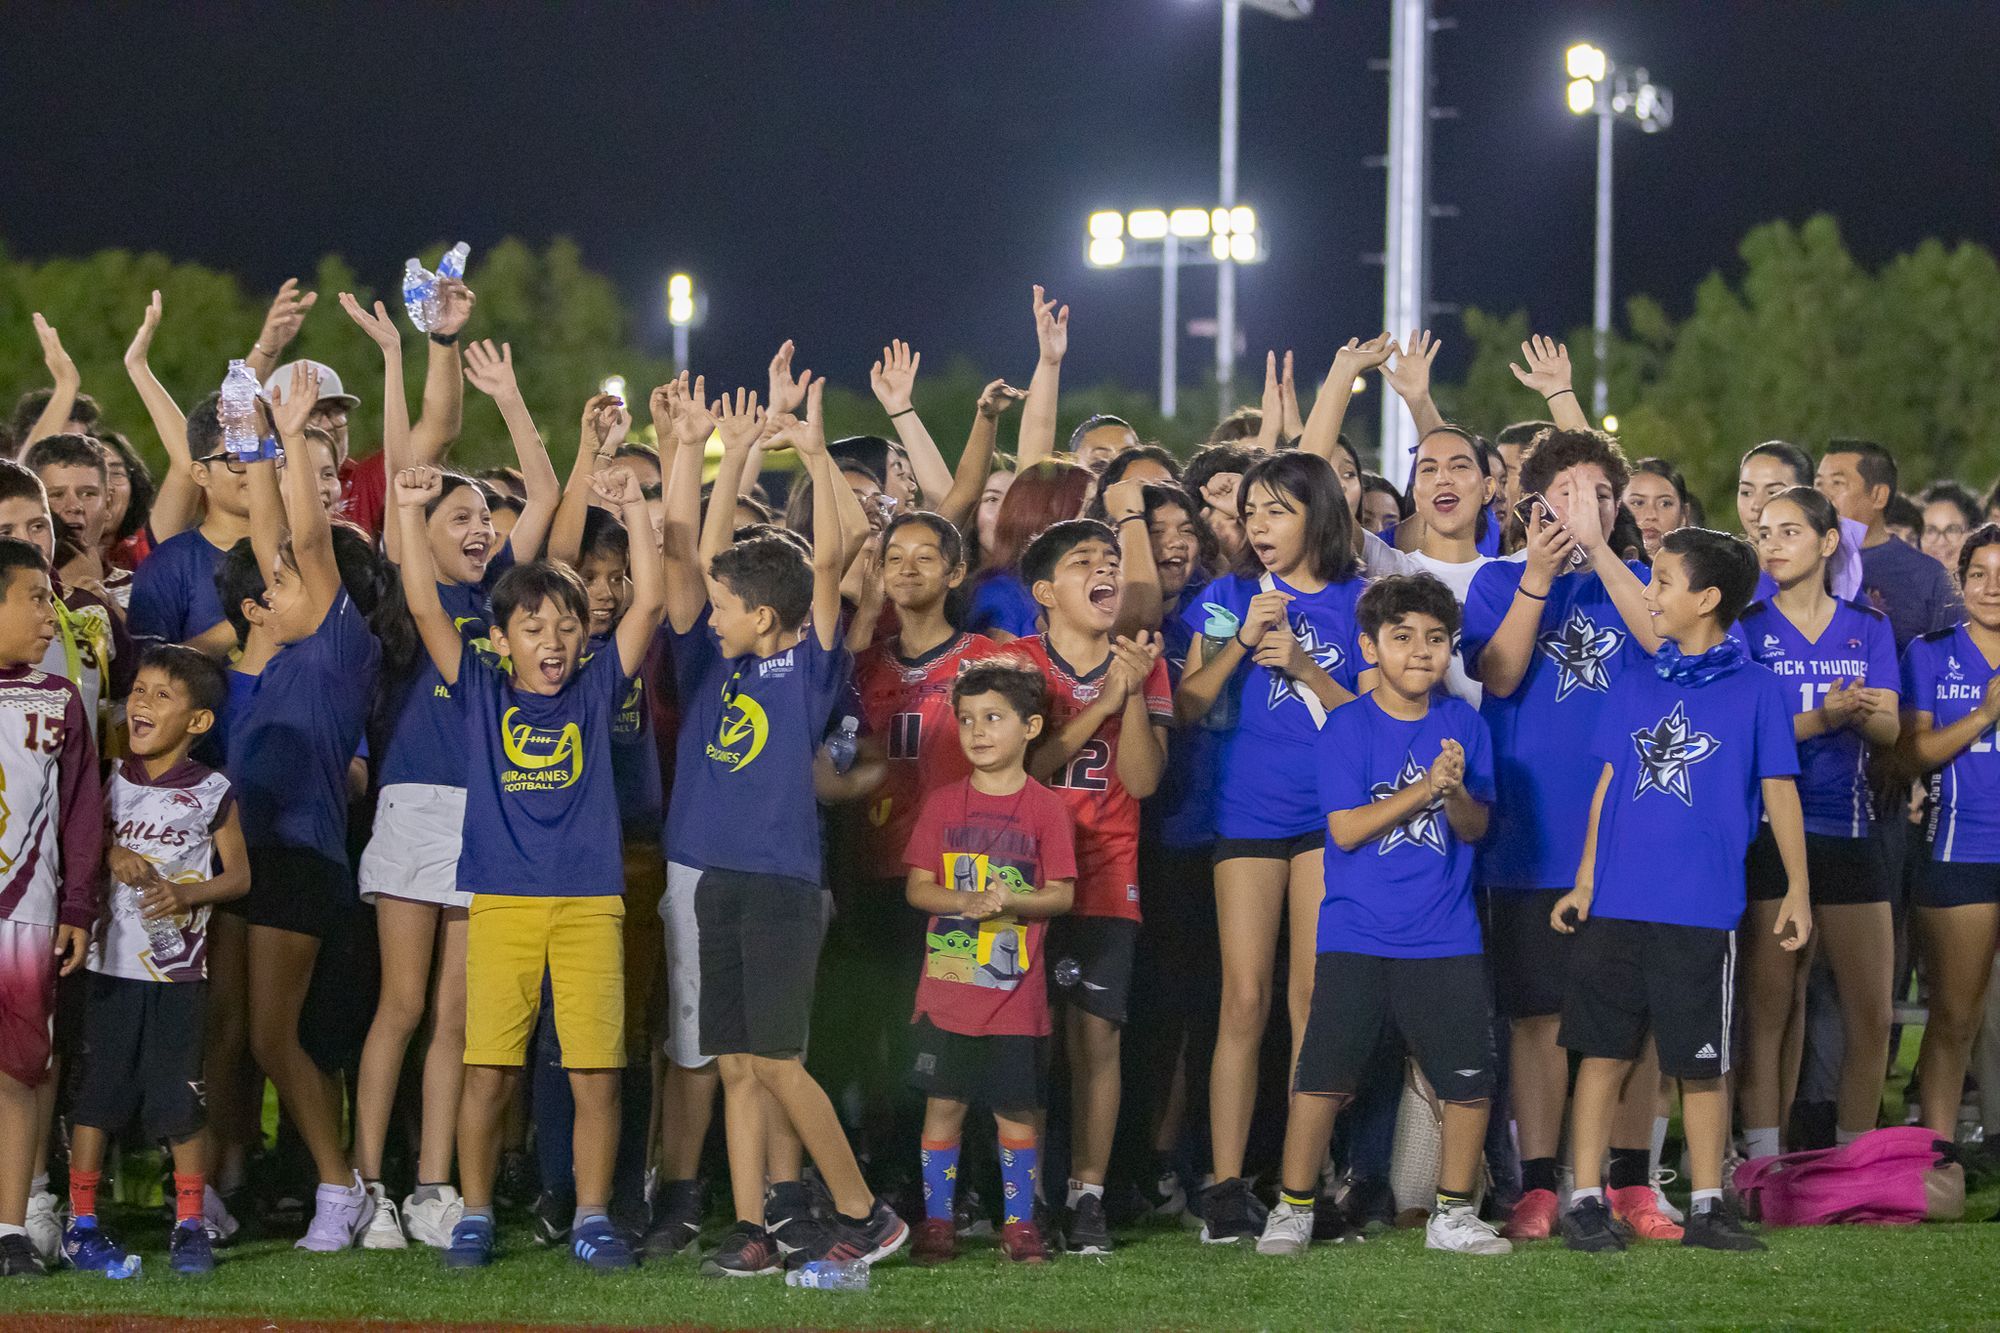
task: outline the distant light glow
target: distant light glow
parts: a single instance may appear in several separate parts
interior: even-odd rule
[[[677,326],[689,325],[694,321],[695,309],[692,299],[687,297],[670,298],[668,305],[668,317],[670,324]]]
[[[1088,235],[1094,239],[1117,239],[1123,235],[1125,223],[1123,215],[1116,211],[1101,211],[1090,215],[1088,221]]]
[[[1258,239],[1254,234],[1238,233],[1229,238],[1230,257],[1234,262],[1243,263],[1254,262],[1260,258]]]
[[[1169,216],[1169,229],[1175,237],[1186,239],[1194,239],[1207,236],[1210,226],[1210,215],[1206,210],[1195,208],[1176,208]]]
[[[613,395],[623,399],[625,395],[627,384],[626,378],[621,375],[614,374],[604,378],[601,382],[599,390],[603,393]]]
[[[1217,235],[1226,235],[1231,229],[1231,219],[1229,210],[1221,207],[1215,207],[1210,214],[1210,230]]]
[[[1593,81],[1602,81],[1606,75],[1608,62],[1604,51],[1588,43],[1579,43],[1568,49],[1565,56],[1565,67],[1569,78]]]
[[[1588,114],[1594,109],[1598,95],[1598,84],[1590,79],[1577,78],[1570,81],[1567,90],[1567,107],[1573,114],[1580,115]]]
[[[691,276],[685,273],[674,273],[668,280],[668,294],[670,298],[692,298],[692,281]]]
[[[1351,394],[1357,394],[1364,393],[1367,388],[1367,382],[1365,377],[1356,377],[1353,382],[1351,389]]]
[[[1607,433],[1616,434],[1619,428],[1619,420],[1615,414],[1607,414],[1602,420],[1602,429]]]
[[[1099,236],[1090,241],[1087,253],[1088,263],[1098,267],[1114,267],[1124,262],[1125,245],[1122,239],[1115,237],[1105,237]]]
[[[1231,248],[1231,238],[1225,234],[1219,232],[1211,237],[1211,255],[1218,261],[1225,261],[1229,259]]]
[[[1161,240],[1169,233],[1169,218],[1164,210],[1148,209],[1131,212],[1126,219],[1126,227],[1131,237],[1136,240]]]
[[[1230,230],[1237,233],[1254,233],[1257,228],[1257,217],[1254,209],[1246,205],[1236,205],[1230,211]]]

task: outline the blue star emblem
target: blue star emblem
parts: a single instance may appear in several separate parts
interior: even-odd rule
[[[1433,802],[1417,812],[1404,822],[1391,828],[1379,841],[1378,854],[1385,854],[1398,846],[1427,847],[1444,856],[1447,852],[1444,838],[1442,806],[1440,802]],[[1393,781],[1374,783],[1370,790],[1371,800],[1378,801],[1388,799],[1404,788],[1427,780],[1427,774],[1411,755],[1406,755],[1405,763]]]
[[[1556,701],[1560,702],[1574,690],[1580,688],[1602,693],[1608,691],[1610,683],[1606,664],[1625,642],[1625,633],[1614,627],[1601,628],[1579,609],[1574,609],[1559,631],[1541,636],[1539,648],[1558,668]]]
[[[1721,747],[1715,736],[1693,730],[1686,716],[1684,703],[1676,703],[1672,712],[1651,726],[1631,733],[1641,767],[1634,795],[1635,800],[1651,789],[1676,796],[1685,804],[1692,806],[1689,767],[1711,756]]]
[[[1316,627],[1302,615],[1292,620],[1291,628],[1304,653],[1316,663],[1330,676],[1335,676],[1344,661],[1344,656],[1338,644],[1322,639]],[[1275,710],[1287,699],[1295,697],[1305,688],[1281,671],[1273,669],[1268,708]]]

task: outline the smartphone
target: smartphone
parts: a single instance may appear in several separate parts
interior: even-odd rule
[[[1525,494],[1514,507],[1514,514],[1526,531],[1551,524],[1556,521],[1552,505],[1540,492]],[[1572,553],[1569,564],[1571,569],[1580,568],[1588,562],[1589,556],[1579,545]]]

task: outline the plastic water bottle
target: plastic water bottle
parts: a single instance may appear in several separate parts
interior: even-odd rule
[[[869,1265],[861,1260],[843,1262],[829,1261],[813,1261],[787,1273],[786,1280],[788,1286],[823,1290],[852,1292],[869,1290]]]
[[[466,264],[469,257],[469,244],[461,241],[448,250],[441,259],[435,276],[441,279],[462,279],[466,270]]]
[[[1227,608],[1212,602],[1204,602],[1203,609],[1207,614],[1202,635],[1205,661],[1211,660],[1234,640],[1240,628],[1240,619]],[[1236,727],[1240,712],[1239,695],[1232,681],[1226,683],[1200,724],[1205,730],[1226,731]]]
[[[422,265],[419,259],[412,257],[407,260],[403,281],[403,297],[410,320],[419,331],[429,333],[437,321],[437,303],[436,299],[437,277]]]
[[[255,404],[260,392],[260,386],[254,374],[243,359],[232,359],[220,389],[219,417],[222,428],[224,450],[239,457],[255,455],[259,449],[259,433]]]
[[[837,773],[844,774],[851,769],[857,756],[858,734],[858,719],[852,716],[843,718],[839,732],[826,742],[827,755]]]

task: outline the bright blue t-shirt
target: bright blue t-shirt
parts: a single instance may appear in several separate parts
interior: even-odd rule
[[[185,642],[203,634],[226,619],[215,579],[229,551],[212,544],[197,528],[190,528],[157,545],[133,574],[128,620],[129,632],[135,637],[155,638],[169,642]]]
[[[1319,914],[1317,950],[1389,957],[1445,957],[1481,953],[1481,932],[1471,896],[1475,851],[1455,834],[1439,800],[1370,842],[1345,852],[1329,836],[1325,856],[1325,894]],[[1392,797],[1402,787],[1422,782],[1446,739],[1457,740],[1465,754],[1464,789],[1475,799],[1490,805],[1494,798],[1494,771],[1487,727],[1469,703],[1439,694],[1424,718],[1412,722],[1388,716],[1371,693],[1331,713],[1318,738],[1318,794],[1325,816]]]
[[[512,896],[613,896],[624,890],[620,831],[610,749],[612,711],[627,680],[615,648],[586,657],[560,691],[551,696],[520,690],[494,658],[468,643],[463,648],[454,693],[463,708],[461,742],[466,753],[466,802],[456,883],[462,892]]]
[[[974,633],[988,634],[995,630],[1021,638],[1032,637],[1039,632],[1040,607],[1019,575],[1010,569],[987,571],[978,578],[967,613],[965,628]]]
[[[250,848],[306,848],[342,865],[347,864],[347,770],[359,747],[379,668],[380,647],[365,619],[343,588],[313,634],[276,652],[239,700],[232,688],[227,770],[240,803],[245,841]]]
[[[1219,735],[1197,723],[1174,727],[1168,734],[1167,762],[1155,794],[1142,803],[1142,840],[1157,840],[1160,845],[1180,849],[1206,846],[1215,840],[1215,805],[1219,758]],[[1174,606],[1164,616],[1161,630],[1165,645],[1163,655],[1172,688],[1178,689],[1194,634],[1183,616],[1204,599],[1205,586],[1190,580]]]
[[[1572,886],[1581,857],[1590,801],[1599,772],[1584,760],[1608,692],[1630,667],[1648,668],[1649,658],[1630,632],[1599,575],[1587,570],[1556,577],[1543,606],[1537,640],[1523,679],[1505,699],[1486,688],[1480,710],[1490,729],[1496,764],[1497,796],[1488,836],[1481,848],[1478,876],[1481,885],[1502,889],[1540,889]],[[1508,613],[1525,570],[1524,562],[1500,559],[1478,570],[1465,598],[1461,645],[1468,672],[1480,676],[1479,658]],[[1648,573],[1637,563],[1628,565],[1643,583]]]
[[[1613,767],[1599,822],[1593,916],[1734,930],[1745,910],[1745,857],[1761,819],[1763,779],[1796,776],[1800,771],[1792,724],[1794,693],[1767,668],[1747,661],[1736,670],[1696,687],[1665,681],[1649,666],[1625,672],[1602,709],[1590,755]],[[1604,770],[1577,753],[1571,766],[1590,772],[1592,790]]]
[[[1932,859],[1945,862],[2000,863],[2000,727],[1982,734],[1929,777],[1931,800],[1929,831]],[[1988,683],[2000,670],[1991,665],[1962,625],[1918,637],[1905,651],[1902,667],[1902,709],[1932,714],[1935,728],[1942,729],[1963,720],[1981,706]]]
[[[819,887],[822,880],[821,835],[812,775],[813,760],[836,709],[845,699],[851,657],[841,645],[827,650],[809,625],[798,644],[767,657],[723,658],[705,612],[688,633],[674,633],[672,645],[682,716],[666,832],[668,859],[689,867],[778,875]]]
[[[664,635],[656,634],[639,673],[620,689],[611,722],[611,758],[621,826],[625,839],[656,845],[661,833],[664,805],[657,740],[648,693],[664,663]],[[591,639],[589,653],[616,652],[612,634]]]
[[[1325,820],[1316,795],[1315,721],[1289,678],[1244,656],[1225,689],[1236,693],[1239,704],[1238,725],[1223,735],[1216,817],[1217,836],[1230,839],[1289,839],[1324,828]],[[1293,595],[1287,608],[1289,625],[1304,649],[1336,683],[1354,692],[1363,664],[1354,610],[1366,581],[1355,576],[1308,594],[1274,578],[1275,589]],[[1182,627],[1191,637],[1200,635],[1211,613],[1205,607],[1214,602],[1242,622],[1261,581],[1232,574],[1216,577],[1182,613]]]
[[[382,786],[406,783],[462,788],[466,785],[466,752],[464,744],[464,713],[428,654],[419,644],[413,667],[392,684],[397,700],[387,734],[381,737],[382,753],[379,781]],[[463,644],[485,648],[489,633],[489,600],[493,584],[514,563],[510,546],[503,546],[489,562],[480,582],[470,584],[440,581],[436,585],[445,613],[451,617]]]
[[[1860,681],[1867,688],[1900,688],[1893,635],[1886,617],[1868,607],[1842,600],[1817,640],[1811,642],[1776,606],[1761,601],[1748,608],[1731,631],[1746,647],[1752,659],[1768,667],[1787,686],[1794,715],[1819,707],[1835,683]],[[1874,822],[1868,772],[1869,745],[1857,730],[1845,728],[1798,743],[1801,776],[1798,784],[1807,833],[1852,838],[1867,836]]]

